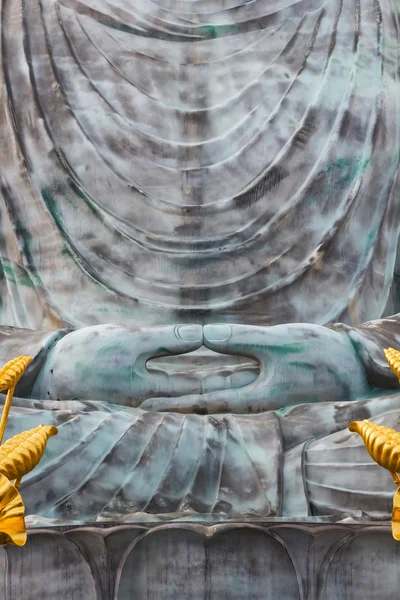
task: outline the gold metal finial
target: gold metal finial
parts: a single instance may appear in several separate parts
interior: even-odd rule
[[[349,430],[357,433],[361,436],[368,452],[375,462],[382,467],[390,471],[394,481],[398,488],[394,495],[392,517],[392,532],[393,536],[396,540],[400,540],[400,479],[399,475],[400,471],[400,432],[382,425],[379,425],[368,420],[356,421],[350,424]]]
[[[16,385],[28,366],[33,360],[30,356],[20,356],[4,365],[0,370],[0,392],[8,390],[6,399],[0,423],[0,444],[1,444],[4,434],[9,413],[14,392]]]
[[[27,474],[37,466],[43,455],[48,439],[59,432],[55,426],[49,426],[39,425],[37,427],[14,436],[0,447],[0,474],[4,475],[10,480],[15,480],[19,481]]]
[[[357,433],[361,436],[368,452],[375,462],[392,473],[396,473],[400,472],[400,432],[382,425],[379,425],[368,420],[356,421],[350,424],[349,430]]]
[[[36,467],[43,455],[48,438],[58,433],[57,427],[40,425],[35,428],[16,435],[0,447],[0,544],[12,544],[20,546],[25,545],[27,537],[24,518],[24,504],[18,490],[22,477]],[[3,438],[14,392],[16,385],[28,366],[32,362],[32,358],[28,356],[21,356],[8,363],[0,369],[0,392],[8,390],[6,399],[0,423],[0,445]]]
[[[25,545],[27,538],[24,516],[25,508],[21,496],[16,488],[5,476],[0,474],[0,545],[5,544],[10,544],[20,546]]]
[[[368,452],[375,462],[382,467],[390,471],[394,481],[398,488],[394,495],[392,517],[392,530],[393,536],[396,540],[400,540],[400,436],[400,432],[382,425],[379,425],[368,420],[356,421],[350,424],[349,430],[357,433],[361,436]],[[388,364],[391,369],[395,374],[400,382],[400,351],[392,348],[384,349],[384,354]]]
[[[400,383],[400,351],[396,350],[392,348],[389,348],[384,350],[384,354],[387,361],[391,369],[395,374],[399,380]]]

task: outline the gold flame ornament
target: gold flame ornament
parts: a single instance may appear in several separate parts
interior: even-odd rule
[[[18,489],[22,478],[37,466],[43,455],[49,437],[56,435],[58,431],[56,427],[40,425],[11,438],[0,447],[0,544],[10,544],[22,546],[26,543],[27,537],[24,517],[25,507]],[[0,423],[0,443],[2,441],[16,384],[22,376],[28,366],[32,362],[32,358],[27,356],[21,356],[6,364],[0,371],[0,391],[8,391]]]
[[[368,452],[375,462],[382,467],[390,471],[394,481],[398,488],[394,495],[392,517],[392,530],[393,536],[396,540],[400,540],[400,432],[382,425],[376,424],[368,420],[356,421],[350,424],[349,430],[357,433],[361,436]],[[392,348],[384,349],[384,355],[389,366],[400,381],[400,352]]]
[[[387,361],[391,369],[397,377],[400,383],[400,353],[399,351],[392,348],[389,348],[384,350],[384,354]]]
[[[4,475],[0,475],[0,545],[9,544],[20,546],[25,545],[27,538],[24,516],[24,504],[20,495],[16,488]]]
[[[0,448],[0,474],[4,475],[10,480],[14,480],[19,481],[27,474],[37,466],[43,455],[48,440],[51,436],[56,435],[58,431],[56,427],[40,425],[35,428],[16,435],[11,438],[4,444]]]
[[[392,532],[393,536],[396,540],[400,540],[400,478],[398,474],[400,471],[400,432],[382,425],[379,425],[367,420],[362,421],[356,421],[350,424],[349,430],[357,433],[361,436],[368,452],[375,462],[382,467],[390,471],[394,481],[398,488],[394,495],[392,517]]]
[[[0,423],[0,444],[1,444],[4,434],[9,413],[14,392],[16,385],[28,366],[33,360],[30,356],[20,356],[4,365],[0,370],[0,392],[8,390],[6,399]]]

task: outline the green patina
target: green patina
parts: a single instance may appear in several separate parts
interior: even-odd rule
[[[165,347],[159,347],[157,352],[159,355],[166,356],[170,355],[170,350],[169,350]]]
[[[227,25],[207,25],[199,28],[198,33],[203,36],[207,39],[214,39],[216,38],[235,34],[236,30],[235,26]]]
[[[377,163],[379,159],[378,157],[372,158],[364,158],[361,156],[351,158],[343,157],[330,162],[327,167],[319,172],[320,177],[326,179],[325,185],[331,189],[336,187],[341,188],[349,185],[358,178],[370,167]],[[313,198],[309,198],[310,202],[315,201],[319,201],[319,196]],[[329,178],[325,178],[328,174]]]
[[[16,285],[18,285],[18,283],[13,270],[12,268],[3,264],[0,264],[0,271],[1,269],[7,282],[12,283]]]
[[[376,230],[373,230],[369,232],[366,238],[367,247],[369,247],[375,243],[377,232]]]
[[[290,361],[289,366],[304,370],[310,371],[314,371],[317,370],[317,366],[314,364],[310,364],[309,362],[295,361]]]
[[[41,195],[46,206],[55,222],[60,230],[63,231],[63,228],[61,214],[58,205],[57,201],[50,186],[44,186],[41,190]],[[62,250],[62,254],[70,256],[72,255],[71,251],[63,235],[62,240],[63,247]]]
[[[50,186],[44,186],[41,190],[42,197],[48,209],[52,216],[61,227],[63,222],[62,213],[60,209],[60,204],[58,200],[58,195],[60,194],[63,202],[68,204],[76,210],[78,209],[76,203],[71,195],[67,193],[67,188],[61,186],[51,188]],[[94,206],[90,199],[78,185],[74,182],[72,178],[68,177],[68,184],[71,190],[80,198],[84,201],[86,206],[90,209],[90,211],[98,217],[100,216],[99,210]]]
[[[391,42],[386,41],[388,40],[383,40],[381,46],[382,49],[389,50],[399,51],[400,49],[400,44]]]
[[[282,355],[293,354],[299,354],[303,353],[305,349],[304,344],[300,343],[284,344],[279,345],[263,344],[258,344],[233,344],[231,347],[235,354],[236,353],[246,355],[246,350],[257,356],[263,355],[273,351],[274,353]]]
[[[58,201],[54,192],[61,195],[63,201],[69,204],[78,214],[78,209],[74,200],[68,193],[64,193],[66,188],[60,184],[51,188],[45,185],[41,190],[41,195],[62,236],[63,249],[62,251],[63,255],[67,255],[72,258],[75,262],[89,274],[96,285],[102,287],[102,283],[98,281],[95,275],[82,265],[82,262],[70,246],[67,232],[65,229]],[[75,185],[72,179],[68,178],[69,183],[79,197],[81,197],[92,213],[99,217],[99,211],[95,208],[90,200],[79,187]]]
[[[106,357],[110,355],[114,357],[120,355],[122,351],[122,353],[126,353],[127,350],[126,345],[120,344],[111,344],[113,345],[104,346],[100,348],[96,351],[96,358],[100,359]]]
[[[31,249],[32,247],[32,236],[29,231],[18,218],[15,218],[14,223],[16,234],[19,240],[22,245],[21,251],[25,256],[29,265],[33,264],[33,258]]]
[[[25,269],[15,263],[11,263],[8,259],[3,258],[1,261],[1,267],[3,270],[4,275],[7,281],[14,284],[18,286],[28,287],[32,288],[34,285],[29,275]]]
[[[41,194],[42,198],[46,205],[49,211],[52,216],[57,222],[61,222],[61,214],[58,207],[56,200],[51,187],[49,186],[44,186],[41,190]]]
[[[272,412],[276,414],[277,416],[284,417],[294,409],[299,406],[302,406],[302,404],[297,404],[299,405],[293,405],[284,407],[277,410],[271,411]]]
[[[326,169],[322,170],[320,174],[329,174],[337,172],[341,172],[346,169],[348,172],[345,176],[346,178],[350,176],[352,178],[357,175],[361,172],[366,170],[375,160],[370,158],[366,159],[360,156],[352,158],[343,157],[329,163]]]
[[[96,385],[106,388],[114,385],[122,390],[134,380],[141,380],[146,373],[147,372],[145,367],[138,366],[134,369],[133,362],[120,365],[116,364],[116,361],[111,362],[113,363],[108,364],[108,368],[95,368],[92,363],[85,363],[77,362],[75,366],[75,373],[77,378],[81,378],[88,382],[92,382],[96,381]]]
[[[101,368],[95,368],[93,365],[97,363],[95,358],[93,362],[76,361],[75,366],[75,373],[76,377],[89,381],[102,381],[106,383],[113,379],[118,378],[119,382],[123,384],[124,381],[128,382],[132,379],[132,375],[136,374],[132,364],[128,363],[121,365],[117,365],[115,360],[114,362],[109,364],[107,369]],[[108,350],[112,351],[110,346],[104,354],[108,355]],[[110,352],[111,358],[113,356]]]
[[[368,70],[370,73],[371,67],[371,65],[369,57],[361,55],[355,64],[355,66],[359,68],[360,69]]]
[[[72,179],[73,178],[68,178],[68,183],[70,187],[76,195],[84,201],[86,205],[89,209],[96,217],[101,218],[101,214],[100,212],[87,195]]]
[[[15,216],[14,224],[15,232],[20,244],[21,253],[24,257],[24,262],[27,267],[2,259],[2,264],[4,276],[7,281],[11,281],[17,285],[19,285],[32,288],[35,287],[41,288],[43,285],[34,265],[33,255],[32,251],[33,239],[32,235],[22,222],[22,221]]]

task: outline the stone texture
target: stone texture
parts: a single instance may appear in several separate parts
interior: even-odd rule
[[[116,527],[90,527],[74,529],[39,529],[30,531],[27,544],[24,548],[0,547],[0,589],[3,600],[52,600],[59,598],[82,600],[264,600],[383,600],[397,598],[400,581],[399,568],[400,546],[391,536],[390,525],[273,521],[260,523],[239,522],[226,524],[202,525],[191,523],[159,525],[127,525]]]
[[[398,36],[399,10],[397,0],[304,0],[300,2],[225,0],[168,1],[126,0],[113,3],[70,0],[6,0],[1,9],[0,127],[1,299],[0,323],[37,329],[68,325],[73,327],[110,322],[154,325],[173,323],[224,321],[265,325],[295,321],[325,323],[337,320],[355,324],[399,311],[396,289],[396,251],[400,226],[398,194],[399,130]]]
[[[37,358],[20,391],[26,397],[57,335],[9,330],[10,325],[52,330],[110,323],[141,325],[224,322],[263,326],[300,320],[322,325],[338,319],[352,326],[399,311],[396,268],[399,233],[399,8],[395,0],[304,0],[296,3],[206,0],[189,3],[173,0],[147,1],[7,0],[1,4],[0,133],[0,289],[3,356],[22,345]],[[343,432],[320,443],[308,442],[312,436],[333,436],[348,425],[351,414],[380,416],[398,406],[398,398],[373,398],[350,406],[339,403],[286,409],[288,396],[277,397],[281,415],[227,416],[159,414],[116,408],[86,396],[83,403],[67,385],[47,386],[53,366],[38,380],[39,398],[15,405],[9,431],[31,427],[34,421],[57,422],[61,431],[40,468],[25,480],[22,490],[30,511],[86,521],[105,510],[110,519],[136,511],[160,512],[186,508],[244,514],[274,515],[282,509],[282,491],[291,489],[281,478],[284,458],[295,460],[285,472],[302,483],[300,509],[323,513],[343,510],[344,488],[347,508],[388,516],[390,489],[382,478],[345,475],[334,490],[327,466],[338,441],[349,465],[354,446]],[[302,599],[308,577],[314,597],[337,597],[336,579],[342,577],[342,590],[352,595],[361,585],[366,598],[377,590],[368,578],[382,574],[394,555],[391,544],[373,528],[365,539],[381,545],[386,564],[376,574],[368,563],[367,584],[355,579],[349,593],[347,568],[357,569],[364,554],[356,533],[325,529],[315,540],[307,528],[284,533],[250,526],[215,530],[173,526],[136,534],[119,557],[120,539],[110,560],[107,544],[114,533],[34,533],[35,547],[2,551],[10,594],[40,594],[39,567],[50,565],[51,595],[111,594],[155,598],[166,590],[162,583],[172,578],[171,595],[182,580],[208,598],[221,597],[227,588],[252,597],[281,597],[285,589]],[[314,348],[310,360],[278,362],[278,384],[302,404],[314,400],[350,400],[369,391],[366,383],[393,388],[393,379],[382,365],[382,343],[398,341],[399,317],[354,328],[338,325],[349,354]],[[243,392],[233,391],[228,412],[263,411],[268,377]],[[294,531],[319,561],[318,540],[330,539],[325,580],[301,566],[305,549],[290,551]],[[271,344],[256,342],[265,367]],[[168,567],[158,573],[154,559],[159,550]],[[314,384],[323,371],[330,376],[320,392]],[[32,582],[28,588],[21,577],[23,559]],[[105,567],[115,557],[116,584]],[[300,508],[289,498],[283,509],[292,514]],[[179,573],[178,551],[186,561],[187,572]],[[364,456],[359,452],[352,465],[355,473]],[[213,406],[202,394],[202,413]],[[184,434],[188,440],[182,452],[175,453]],[[57,405],[59,386],[68,395]],[[198,453],[186,451],[199,438]],[[338,353],[348,370],[338,368]]]

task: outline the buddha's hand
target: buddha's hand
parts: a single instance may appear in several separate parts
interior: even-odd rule
[[[239,413],[255,413],[310,402],[346,401],[355,399],[369,392],[369,386],[363,369],[349,340],[345,335],[322,326],[305,324],[289,324],[266,327],[260,327],[237,325],[208,325],[203,328],[204,345],[217,352],[247,356],[256,359],[260,365],[260,375],[254,382],[244,387],[206,394],[176,398],[152,398],[143,403],[142,408],[149,410],[208,413],[228,412]]]
[[[59,400],[100,400],[128,406],[139,406],[142,400],[155,395],[163,396],[199,393],[201,386],[194,374],[181,374],[170,376],[166,373],[155,369],[149,372],[146,367],[147,361],[152,358],[191,352],[202,346],[203,334],[201,325],[157,327],[139,329],[112,325],[89,326],[70,333],[60,340],[50,352],[32,391],[32,397]]]

